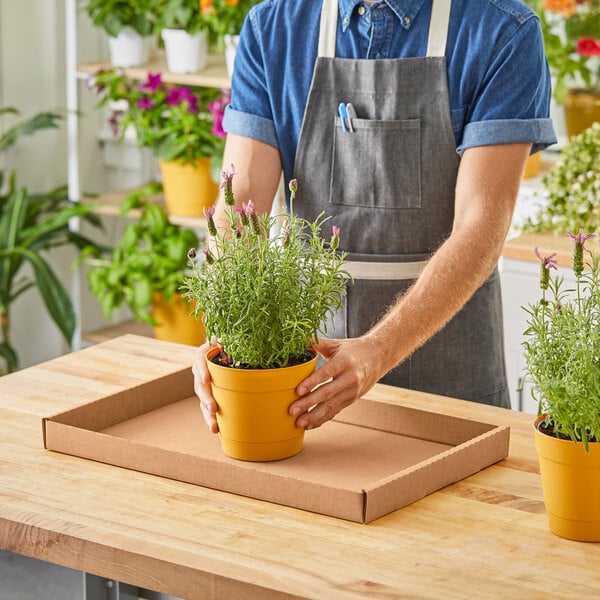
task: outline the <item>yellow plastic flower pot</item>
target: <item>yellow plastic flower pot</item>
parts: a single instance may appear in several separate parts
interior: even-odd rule
[[[297,398],[295,389],[299,383],[314,371],[316,363],[316,356],[308,362],[298,365],[275,369],[245,369],[233,368],[215,364],[211,360],[220,350],[213,348],[206,355],[208,367],[211,376],[213,395],[218,406],[217,419],[223,452],[232,458],[248,461],[268,461],[284,459],[299,453],[303,447],[304,430],[295,426],[295,417],[288,415],[288,408]]]
[[[589,452],[585,451],[583,444],[556,438],[540,432],[537,426],[545,417],[541,416],[534,422],[535,441],[539,459],[543,493],[550,530],[558,536],[573,540],[595,542],[600,541],[600,442],[589,443]]]
[[[168,302],[159,291],[153,294],[151,316],[157,324],[154,328],[154,337],[160,340],[175,342],[194,346],[198,346],[205,342],[206,336],[203,324],[191,314],[193,307],[185,302],[180,293],[174,294]]]
[[[535,178],[538,174],[540,169],[541,159],[541,151],[531,155],[527,158],[522,177],[524,179]]]
[[[600,121],[600,92],[594,92],[582,89],[574,89],[569,91],[564,103],[566,128],[568,136],[572,137],[582,132],[596,122]]]
[[[197,159],[194,163],[185,163],[178,161],[167,161],[158,160],[161,173],[165,199],[168,213],[174,215],[192,217],[202,216],[204,209],[213,205],[218,195],[218,185],[210,176],[210,158]]]

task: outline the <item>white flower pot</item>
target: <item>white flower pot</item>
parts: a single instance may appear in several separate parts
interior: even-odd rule
[[[143,65],[148,62],[149,54],[149,40],[143,37],[131,27],[125,26],[117,36],[108,38],[110,58],[113,66],[126,68]]]
[[[235,55],[239,41],[239,35],[224,34],[224,38],[225,50],[225,55],[227,70],[229,77],[231,78],[233,74],[234,63]]]
[[[197,72],[205,68],[207,60],[208,48],[208,42],[206,32],[202,31],[192,35],[182,30],[174,29],[163,29],[161,35],[165,45],[165,51],[168,70],[173,73],[192,73]]]

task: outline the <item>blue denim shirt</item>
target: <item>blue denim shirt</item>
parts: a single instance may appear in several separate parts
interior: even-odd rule
[[[557,142],[549,116],[550,79],[539,21],[534,12],[519,0],[453,0],[446,49],[451,115],[458,153],[475,146],[523,142],[532,142],[534,152]],[[316,58],[322,0],[265,0],[251,9],[242,30],[235,60],[231,102],[225,113],[224,129],[228,132],[262,141],[280,150],[285,180],[291,179],[297,145]],[[424,56],[426,51],[432,0],[378,0],[370,7],[359,0],[339,0],[336,57],[378,59]]]

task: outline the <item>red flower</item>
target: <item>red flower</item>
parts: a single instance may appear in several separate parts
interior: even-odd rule
[[[600,40],[590,37],[585,38],[580,38],[577,42],[576,50],[578,54],[588,57],[596,56],[600,56]]]

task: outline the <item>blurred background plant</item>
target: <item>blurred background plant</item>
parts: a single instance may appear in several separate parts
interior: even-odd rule
[[[224,35],[239,35],[245,18],[249,11],[259,0],[200,0],[200,11],[209,30],[211,35],[211,41],[216,44],[219,48],[223,49],[223,39]]]
[[[588,231],[600,231],[600,123],[597,122],[577,136],[571,138],[570,142],[562,148],[560,161],[542,179],[542,183],[547,193],[540,210],[525,223],[524,232],[552,232],[556,234],[565,234],[569,231],[577,231],[581,229]]]
[[[541,21],[546,52],[551,72],[555,79],[553,94],[556,102],[563,105],[569,88],[583,88],[596,93],[600,91],[600,0],[526,0],[529,5],[537,11]]]
[[[100,107],[111,103],[113,110],[108,123],[116,137],[122,139],[130,128],[134,131],[139,147],[149,147],[156,157],[165,161],[179,160],[190,163],[197,159],[209,157],[219,170],[221,165],[225,134],[221,126],[224,110],[229,101],[229,92],[224,90],[164,84],[160,73],[149,73],[147,78],[141,82],[129,78],[120,70],[102,70],[89,80],[89,87],[101,96]]]
[[[49,314],[67,342],[71,344],[76,325],[76,317],[70,296],[45,255],[48,251],[59,247],[72,246],[81,249],[87,246],[98,247],[95,243],[70,228],[71,219],[82,218],[98,228],[101,222],[92,214],[93,206],[74,203],[68,200],[65,186],[60,187],[46,193],[30,195],[25,188],[18,188],[16,180],[16,174],[13,170],[5,178],[5,173],[0,170],[0,247],[0,358],[4,360],[5,368],[0,368],[0,373],[17,370],[19,363],[17,351],[12,339],[11,322],[11,305],[29,289],[37,289]],[[0,136],[0,154],[13,146],[22,135],[30,135],[40,130],[58,127],[61,117],[58,113],[42,112],[11,127]],[[19,115],[19,111],[12,107],[0,108],[0,115]]]

